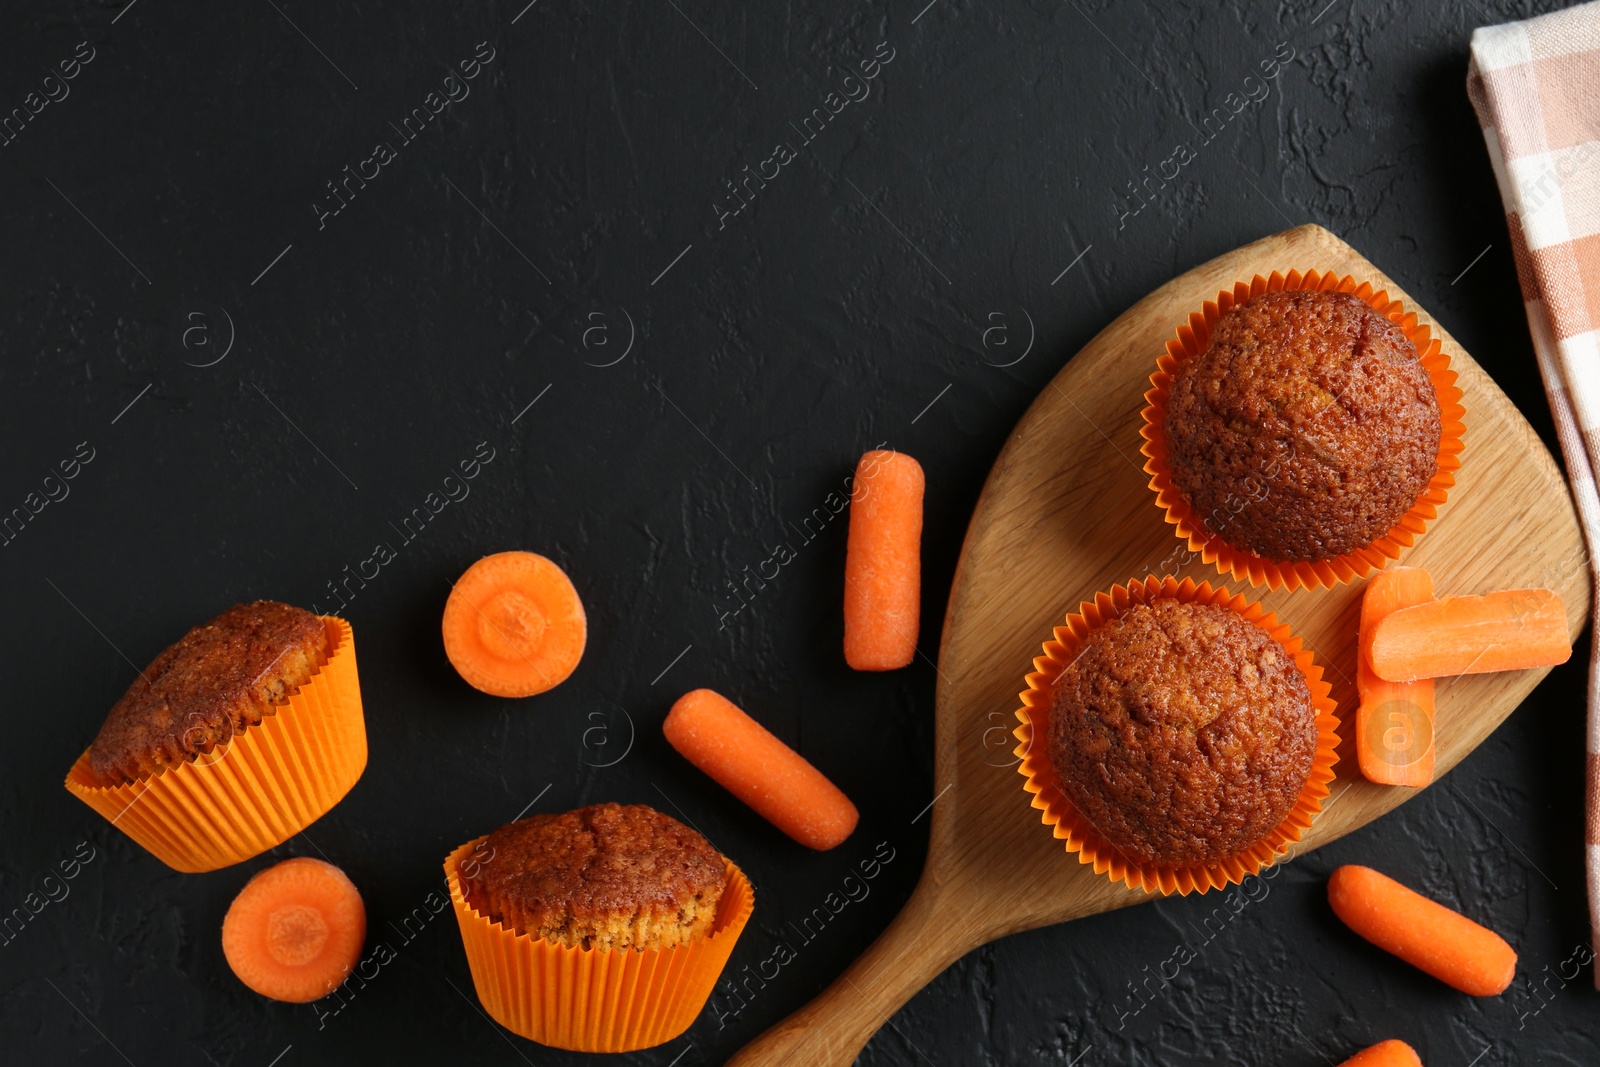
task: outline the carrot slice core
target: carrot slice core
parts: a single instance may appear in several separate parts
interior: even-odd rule
[[[275,961],[286,967],[302,967],[319,956],[326,946],[329,934],[327,923],[317,909],[303,905],[291,905],[272,912],[269,918],[266,939],[268,950]]]
[[[548,619],[535,603],[515,590],[505,590],[493,596],[487,604],[479,605],[478,636],[485,648],[493,654],[506,659],[525,657],[538,652],[540,640],[549,626]]]

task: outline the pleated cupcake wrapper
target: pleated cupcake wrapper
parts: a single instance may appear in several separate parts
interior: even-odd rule
[[[680,1035],[695,1021],[710,996],[753,909],[753,890],[740,868],[727,861],[727,879],[711,934],[692,942],[667,948],[639,950],[571,947],[519,933],[479,913],[466,901],[457,869],[486,838],[478,838],[453,851],[443,864],[479,1002],[492,1018],[516,1034],[548,1046],[584,1052],[626,1052],[657,1046]]]
[[[206,872],[241,862],[286,841],[331,809],[360,778],[368,757],[352,627],[344,619],[323,617],[333,649],[325,663],[273,713],[209,753],[130,784],[106,785],[91,767],[87,750],[76,762],[66,778],[65,787],[164,863],[181,872]]]
[[[1380,570],[1414,542],[1445,501],[1462,461],[1465,410],[1456,377],[1437,337],[1384,291],[1346,275],[1293,270],[1236,284],[1193,313],[1167,344],[1145,397],[1142,453],[1152,489],[1178,537],[1222,573],[1257,586],[1288,589],[1330,587]],[[1233,306],[1264,293],[1280,290],[1330,291],[1353,294],[1400,327],[1415,346],[1437,393],[1441,418],[1441,438],[1436,473],[1413,505],[1383,537],[1350,553],[1319,562],[1273,562],[1228,543],[1207,527],[1172,482],[1164,430],[1170,389],[1178,367],[1205,351],[1218,318]]]
[[[1312,825],[1333,780],[1339,722],[1330,687],[1308,648],[1273,614],[1220,586],[1153,575],[1097,594],[1057,627],[1028,675],[1017,716],[1022,724],[1012,732],[1020,742],[1016,750],[1025,790],[1056,838],[1063,840],[1067,853],[1076,853],[1080,863],[1092,864],[1096,873],[1148,893],[1185,894],[1226,887],[1273,864]],[[1048,753],[1047,735],[1053,683],[1075,659],[1090,631],[1123,615],[1135,605],[1159,598],[1227,607],[1267,633],[1290,655],[1309,686],[1319,736],[1311,773],[1290,813],[1262,841],[1219,863],[1169,867],[1143,866],[1130,860],[1096,831],[1062,792]]]

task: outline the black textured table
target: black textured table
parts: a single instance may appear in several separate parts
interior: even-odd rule
[[[1490,166],[1462,87],[1471,28],[1547,6],[1477,0],[1421,5],[1366,0],[1240,5],[941,0],[774,8],[684,0],[606,5],[543,0],[446,13],[443,4],[68,2],[45,11],[12,4],[0,36],[0,193],[4,222],[0,577],[6,591],[0,1051],[7,1064],[590,1063],[507,1035],[479,1013],[452,914],[435,911],[447,850],[519,814],[611,799],[648,803],[693,822],[753,876],[759,904],[729,972],[762,965],[787,938],[795,957],[740,997],[726,982],[685,1037],[617,1063],[713,1065],[813,995],[884,927],[914,885],[926,846],[934,672],[926,661],[887,676],[851,673],[840,655],[845,516],[828,508],[861,451],[883,443],[917,456],[928,472],[923,649],[932,657],[966,519],[1003,436],[1065,359],[1130,303],[1175,273],[1263,234],[1315,220],[1398,278],[1473,353],[1553,444]],[[1332,1064],[1380,1037],[1403,1036],[1435,1065],[1597,1062],[1581,858],[1584,659],[1578,654],[1457,771],[1387,819],[1288,866],[1236,914],[1211,897],[1172,899],[1002,941],[966,957],[909,1004],[865,1051],[864,1064]],[[60,780],[139,667],[194,622],[258,596],[340,613],[355,624],[370,737],[367,773],[337,809],[271,854],[209,875],[174,874],[65,792]],[[570,571],[590,615],[589,649],[572,679],[546,696],[508,702],[471,691],[444,660],[438,623],[449,584],[478,555],[516,547],[547,553]],[[229,973],[218,942],[223,911],[250,874],[288,855],[324,856],[349,871],[369,907],[368,978],[311,1007],[259,999]],[[833,777],[862,810],[856,835],[825,855],[792,844],[668,748],[658,726],[672,698],[696,685],[726,692]],[[1326,872],[1347,861],[1371,863],[1492,925],[1520,950],[1518,980],[1503,997],[1474,1001],[1400,964],[1343,929],[1325,903]],[[800,939],[791,926],[848,887],[845,903]],[[891,857],[869,884],[844,879],[873,853]]]

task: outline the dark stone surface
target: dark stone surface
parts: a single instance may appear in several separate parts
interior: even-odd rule
[[[931,656],[966,519],[1002,438],[1060,364],[1122,309],[1179,270],[1289,224],[1320,221],[1397,277],[1475,354],[1551,441],[1491,172],[1462,88],[1470,29],[1542,7],[1521,3],[1002,3],[763,5],[515,3],[446,13],[442,5],[67,3],[9,7],[0,36],[0,109],[18,107],[85,40],[94,58],[1,152],[1,509],[9,513],[84,441],[94,459],[0,551],[6,602],[1,906],[60,893],[0,947],[0,1059],[25,1064],[585,1063],[502,1034],[478,1013],[451,915],[407,929],[403,920],[440,888],[444,853],[538,801],[548,811],[611,798],[685,814],[752,874],[761,904],[732,965],[754,964],[882,841],[895,860],[741,1011],[723,994],[684,1039],[617,1062],[714,1064],[815,993],[885,926],[914,882],[925,848],[934,674],[926,662],[887,676],[853,675],[839,655],[843,515],[807,541],[798,529],[867,448],[885,442],[918,456],[929,473],[924,648]],[[1556,974],[1586,934],[1581,853],[1582,654],[1445,781],[1382,822],[1289,866],[1235,919],[1204,925],[1219,899],[1171,900],[1001,941],[960,961],[907,1006],[862,1057],[869,1064],[1329,1064],[1387,1035],[1410,1039],[1430,1065],[1597,1062],[1589,969],[1564,987]],[[344,609],[357,631],[372,744],[367,775],[337,810],[267,857],[205,876],[173,874],[64,792],[60,779],[141,665],[195,622],[248,597],[335,608],[327,589],[386,541],[398,552]],[[258,999],[227,972],[217,931],[229,899],[263,865],[298,854],[326,855],[350,872],[393,959],[335,1015]],[[477,555],[516,546],[548,553],[570,570],[591,614],[590,648],[572,680],[547,696],[508,702],[470,692],[444,661],[437,626],[449,582]],[[715,788],[665,746],[658,725],[672,697],[695,684],[720,688],[801,749],[858,801],[861,830],[833,854],[807,853]],[[1522,953],[1517,982],[1504,997],[1473,1001],[1391,960],[1338,925],[1322,893],[1326,871],[1347,860],[1371,863],[1501,929]],[[483,41],[495,53],[460,99],[408,143],[392,128]],[[795,127],[882,40],[894,51],[870,87],[806,144]],[[410,542],[394,527],[483,442],[495,459]],[[383,141],[396,153],[336,216],[326,185]],[[798,153],[732,218],[725,183],[762,164],[783,141]],[[1126,187],[1183,143],[1195,157],[1136,215]],[[797,554],[734,616],[728,589],[783,541]],[[1186,940],[1199,955],[1144,1005],[1128,996]],[[1232,92],[1262,94],[1206,141],[1195,129]],[[80,845],[94,856],[69,883],[44,882]],[[1245,80],[1290,48],[1294,55],[1270,82]]]

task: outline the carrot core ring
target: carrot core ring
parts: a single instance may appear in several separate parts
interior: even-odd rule
[[[302,966],[314,959],[321,953],[328,939],[328,926],[318,911],[308,906],[295,904],[279,908],[271,912],[267,920],[266,945],[273,959],[285,966],[295,967]]]
[[[509,659],[528,656],[537,651],[540,639],[548,628],[548,619],[533,601],[514,590],[508,590],[496,595],[490,603],[480,606],[481,615],[478,620],[478,632],[480,640],[486,649],[503,658]]]

